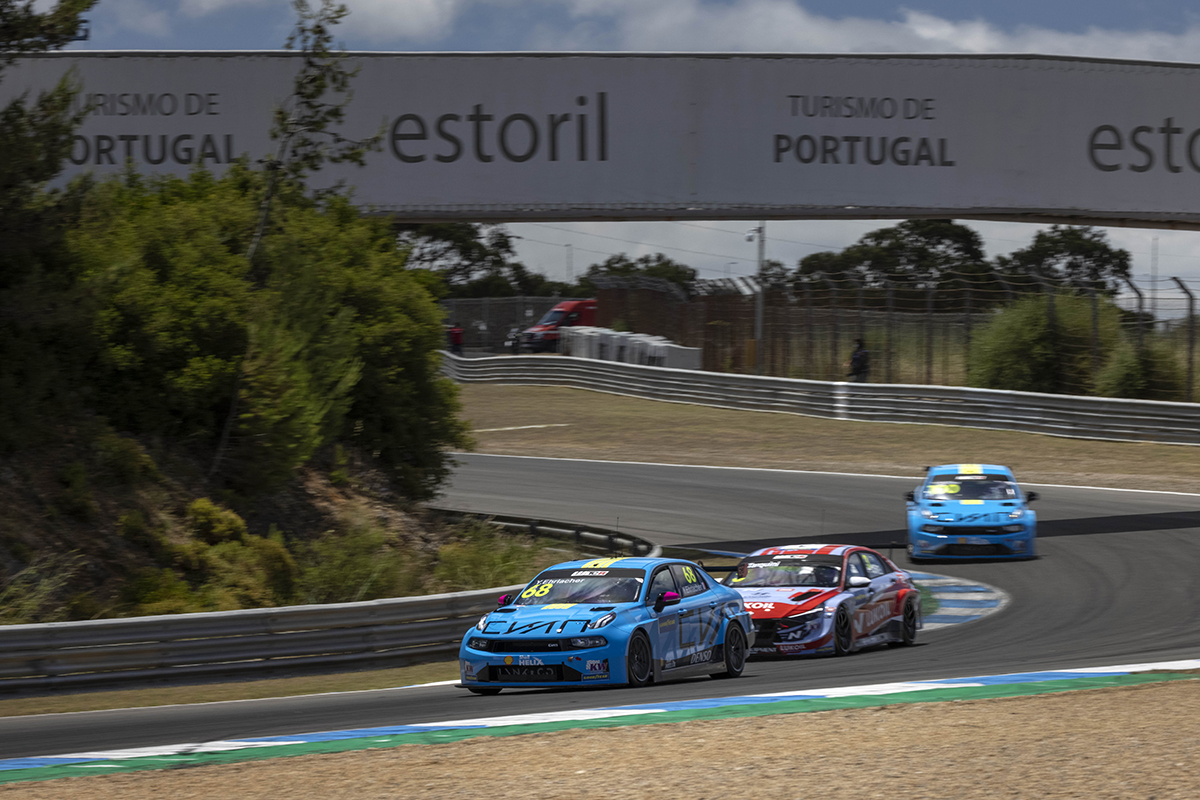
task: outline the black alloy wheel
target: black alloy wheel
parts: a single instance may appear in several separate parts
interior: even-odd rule
[[[627,682],[632,687],[642,687],[648,684],[652,677],[652,651],[649,639],[643,631],[639,630],[632,636],[628,647],[626,660],[627,668]]]
[[[731,619],[727,624],[727,629],[724,646],[725,671],[711,674],[711,677],[721,679],[739,677],[743,672],[746,664],[747,646],[746,637],[739,624]]]
[[[853,645],[853,630],[851,616],[845,605],[838,607],[834,620],[833,627],[834,651],[835,656],[845,656],[851,652]]]

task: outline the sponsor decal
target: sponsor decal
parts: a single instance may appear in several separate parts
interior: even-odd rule
[[[892,616],[891,609],[886,605],[877,605],[866,610],[856,615],[854,619],[854,625],[855,633],[859,634],[873,629],[881,622]]]
[[[706,649],[692,654],[689,659],[688,663],[692,665],[698,664],[707,663],[713,660],[713,648],[708,648]]]
[[[623,556],[618,558],[596,559],[588,562],[582,565],[582,569],[606,569],[621,560],[623,560]]]
[[[799,560],[803,560],[808,558],[810,554],[781,554],[773,556],[773,559],[778,560],[792,559]]]
[[[602,672],[607,673],[609,669],[609,663],[607,659],[601,659],[599,660],[588,660],[586,663],[586,671],[590,673],[595,672]]]
[[[776,651],[786,653],[801,652],[810,649],[810,646],[802,644],[779,644]]]
[[[545,662],[540,658],[532,656],[518,656],[517,665],[532,666],[544,666]],[[511,663],[511,657],[506,658],[506,663]]]
[[[678,622],[678,615],[670,615],[670,616],[659,617],[659,632],[673,628]]]
[[[573,577],[596,577],[609,575],[607,570],[582,570],[580,571],[571,572]]]
[[[774,610],[776,604],[772,602],[745,602],[745,608],[749,611],[758,611],[769,612]]]
[[[551,633],[557,620],[549,620],[551,621],[524,623],[520,623],[516,622],[512,623],[506,633],[510,634],[521,635],[537,633]]]
[[[609,677],[609,673],[605,672],[603,673],[587,674],[581,675],[581,680],[588,681],[607,680]]]
[[[543,610],[563,610],[571,608],[575,606],[575,603],[558,603],[554,604],[547,604],[542,606]]]
[[[475,674],[475,669],[472,663],[468,661],[469,662],[463,662],[464,671],[466,675],[470,676]]]
[[[504,664],[508,665],[512,665],[513,664],[513,660],[512,656],[506,656],[504,659]]]

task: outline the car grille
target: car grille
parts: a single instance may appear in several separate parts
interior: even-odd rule
[[[756,637],[755,642],[756,646],[765,646],[774,642],[777,634],[778,624],[778,620],[755,620],[754,625],[756,632]]]
[[[490,652],[503,653],[559,652],[570,649],[563,640],[555,639],[551,640],[519,639],[512,640],[504,639],[492,640],[492,645],[489,649]]]
[[[1003,530],[1002,526],[955,526],[946,525],[941,533],[944,535],[956,536],[989,535],[987,536],[1005,535],[1013,532],[1007,532]]]
[[[940,555],[953,556],[1004,556],[1011,555],[1012,551],[1008,548],[998,544],[955,544],[944,545],[935,552]]]

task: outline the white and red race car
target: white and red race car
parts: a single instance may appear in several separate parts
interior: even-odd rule
[[[920,592],[908,574],[876,551],[864,547],[844,545],[796,544],[761,549],[746,557],[722,582],[740,593],[747,611],[751,613],[757,636],[750,654],[763,655],[786,655],[847,654],[859,649],[885,643],[894,646],[912,645],[922,624]]]

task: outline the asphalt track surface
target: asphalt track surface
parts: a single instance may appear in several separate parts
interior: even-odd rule
[[[0,759],[329,730],[348,729],[876,683],[1173,660],[1200,657],[1200,496],[1066,487],[1039,487],[1039,560],[1022,562],[943,563],[921,569],[991,584],[1012,597],[1009,607],[982,620],[918,635],[918,646],[905,649],[878,648],[839,658],[751,662],[742,678],[733,681],[687,680],[640,689],[506,690],[495,697],[478,697],[450,685],[266,700],[0,719]],[[665,545],[742,552],[773,542],[848,542],[881,547],[903,538],[903,493],[915,486],[917,479],[470,455],[459,457],[460,465],[440,504],[465,510],[520,515],[623,529]]]

